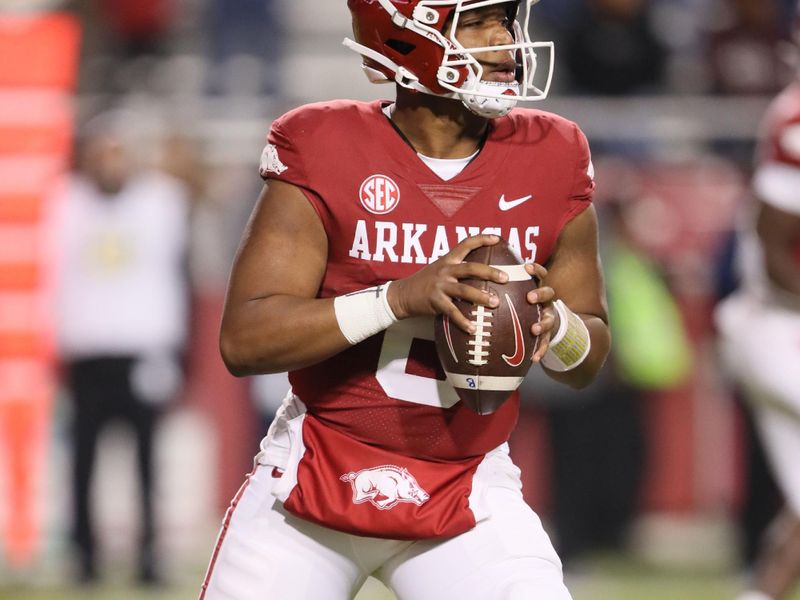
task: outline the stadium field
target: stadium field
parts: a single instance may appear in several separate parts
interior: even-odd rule
[[[582,575],[568,575],[568,582],[575,600],[733,600],[739,585],[739,580],[730,574],[710,573],[696,573],[655,569],[625,562],[615,564],[590,567]],[[4,586],[0,583],[0,600],[191,600],[197,597],[197,581],[169,585],[166,589],[150,591],[132,587],[121,579],[109,581],[99,586],[74,588],[54,587]],[[375,580],[369,580],[355,600],[395,600],[394,596]],[[790,599],[800,600],[800,590]]]

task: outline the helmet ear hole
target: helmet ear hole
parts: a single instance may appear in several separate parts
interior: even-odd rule
[[[390,39],[385,42],[386,46],[402,55],[407,55],[413,51],[416,47],[414,44],[400,40],[396,39]]]

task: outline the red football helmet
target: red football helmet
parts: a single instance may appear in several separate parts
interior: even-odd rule
[[[371,81],[377,83],[393,81],[405,87],[433,95],[459,99],[474,113],[491,118],[507,114],[518,101],[536,101],[546,98],[551,83],[554,60],[553,42],[532,42],[528,35],[531,7],[540,0],[347,0],[352,16],[355,41],[346,38],[344,44],[364,57],[363,68]],[[514,39],[512,44],[475,48],[464,48],[455,37],[461,15],[469,10],[507,4],[513,27],[510,32]],[[517,65],[516,81],[511,83],[482,81],[483,67],[473,54],[489,51],[513,51]],[[536,87],[533,80],[536,70],[536,48],[548,48],[549,64],[543,88]],[[525,13],[520,23],[519,7],[524,7]]]

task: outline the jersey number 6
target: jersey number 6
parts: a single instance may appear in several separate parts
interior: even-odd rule
[[[433,344],[433,317],[418,317],[400,321],[392,325],[385,332],[375,377],[387,395],[398,400],[436,407],[449,408],[458,402],[459,398],[447,381],[428,376],[412,374],[408,372],[409,357],[414,339],[428,340]]]

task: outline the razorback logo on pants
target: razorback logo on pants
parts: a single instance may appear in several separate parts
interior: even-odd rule
[[[477,521],[470,504],[474,475],[484,455],[461,461],[433,462],[397,454],[363,443],[322,423],[311,414],[305,413],[298,433],[302,439],[291,442],[302,445],[303,451],[296,464],[289,464],[282,480],[297,482],[279,496],[284,502],[285,508],[294,515],[330,528],[356,535],[394,539],[423,539],[453,536],[473,528]]]
[[[425,490],[420,487],[414,476],[409,473],[408,469],[392,465],[385,465],[366,469],[356,472],[350,472],[340,476],[340,480],[351,483],[353,491],[353,503],[358,504],[368,501],[380,510],[387,510],[392,508],[400,502],[410,502],[420,506],[429,500],[430,496]]]

